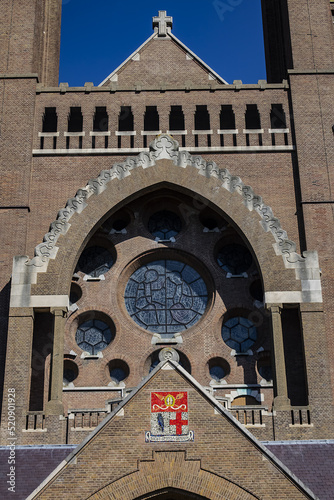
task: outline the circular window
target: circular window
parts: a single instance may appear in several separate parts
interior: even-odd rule
[[[160,211],[151,216],[148,223],[148,229],[152,235],[160,240],[168,240],[173,237],[177,235],[180,231],[182,226],[180,218],[173,212],[164,210],[165,211]]]
[[[226,344],[237,352],[239,353],[243,353],[247,352],[257,339],[257,332],[256,328],[253,323],[249,320],[243,317],[235,317],[231,318],[224,323],[222,327],[222,337]]]
[[[200,275],[190,266],[178,261],[168,260],[161,260],[152,262],[137,269],[130,278],[125,289],[125,303],[128,313],[138,325],[153,333],[170,334],[180,332],[193,326],[202,316],[207,306],[208,296],[206,285]]]
[[[127,363],[122,360],[118,359],[109,362],[108,367],[111,380],[117,384],[121,382],[126,379],[129,375],[129,368],[127,364]]]
[[[265,381],[270,382],[273,380],[273,374],[272,369],[271,362],[269,357],[266,357],[259,359],[257,363],[257,368],[260,375]]]
[[[90,320],[83,323],[79,326],[76,332],[76,341],[79,347],[84,351],[90,354],[94,355],[108,346],[113,338],[113,335],[108,325],[102,321],[95,319],[94,320]]]
[[[208,365],[210,376],[212,379],[218,382],[230,373],[230,367],[228,363],[223,358],[217,357],[209,360]]]
[[[63,382],[65,386],[66,385],[74,381],[78,376],[78,366],[73,361],[69,360],[64,360]]]
[[[219,266],[227,272],[233,275],[239,275],[248,270],[252,263],[252,257],[248,249],[242,245],[236,244],[230,244],[223,247],[218,254],[217,259]]]
[[[103,274],[109,271],[112,266],[114,262],[113,256],[111,254],[107,249],[99,246],[92,246],[85,249],[82,253],[79,259],[78,264],[78,269],[87,275],[94,277],[98,277]]]

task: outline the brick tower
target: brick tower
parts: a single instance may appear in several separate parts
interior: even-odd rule
[[[1,343],[0,375],[2,402],[0,472],[14,483],[1,485],[3,496],[11,486],[22,499],[42,483],[31,498],[178,498],[328,498],[333,487],[329,465],[334,454],[333,417],[334,362],[332,289],[334,285],[332,168],[334,164],[333,141],[333,27],[330,0],[262,0],[262,7],[268,80],[245,86],[240,80],[229,84],[172,34],[173,19],[163,10],[153,20],[153,34],[97,87],[90,83],[74,88],[58,82],[61,0],[33,1],[7,0],[1,13],[0,85],[2,107],[0,113],[0,166],[2,170],[0,327]],[[324,471],[322,482],[311,470],[316,459]],[[17,468],[9,471],[8,452]],[[36,462],[45,463],[35,471]]]

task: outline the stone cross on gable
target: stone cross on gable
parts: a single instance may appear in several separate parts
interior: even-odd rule
[[[171,16],[167,16],[167,15],[166,11],[159,11],[159,16],[155,17],[153,17],[153,29],[157,27],[158,27],[158,36],[166,36],[168,32],[169,32],[173,25],[173,19]]]

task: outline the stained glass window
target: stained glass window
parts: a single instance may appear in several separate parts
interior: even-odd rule
[[[239,353],[243,353],[247,352],[257,339],[257,332],[256,328],[252,322],[246,318],[240,317],[231,318],[224,323],[222,329],[222,337],[226,344],[237,352]]]
[[[152,262],[136,270],[129,279],[125,292],[125,304],[128,312],[137,324],[149,331],[171,336],[175,333],[180,332],[193,326],[202,316],[207,306],[208,296],[206,285],[200,275],[190,266],[178,261],[168,260],[161,260]]]
[[[170,211],[163,210],[156,213],[149,218],[148,228],[152,235],[160,240],[168,240],[172,237],[174,237],[180,232],[181,228],[181,221],[179,217],[174,213]]]
[[[114,260],[110,252],[106,249],[102,247],[98,246],[93,246],[85,249],[82,253],[79,259],[78,264],[78,269],[87,275],[94,277],[98,277],[103,274],[109,271],[113,264]]]
[[[233,275],[239,275],[248,270],[252,263],[252,257],[248,249],[242,245],[236,244],[230,244],[223,247],[220,251],[218,255],[217,259],[219,266],[227,272]]]
[[[111,330],[107,324],[97,319],[87,321],[81,324],[77,330],[76,335],[76,341],[78,345],[82,350],[87,352],[93,355],[104,349],[108,346],[111,341],[113,337]]]

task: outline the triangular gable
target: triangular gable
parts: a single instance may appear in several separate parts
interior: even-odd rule
[[[287,468],[206,391],[176,362],[167,360],[161,363],[153,371],[57,468],[28,498],[84,499],[89,498],[100,499],[109,498],[127,500],[143,497],[162,488],[173,488],[210,498],[233,498],[242,500],[292,498],[296,500],[305,498],[316,499],[312,492],[297,479]]]
[[[176,37],[172,33],[168,33],[165,37],[160,37],[154,33],[98,86],[108,86],[113,83],[120,88],[124,89],[135,89],[139,87],[148,88],[159,87],[163,86],[170,87],[178,87],[182,86],[197,87],[207,87],[214,82],[221,85],[228,83],[222,78]]]

